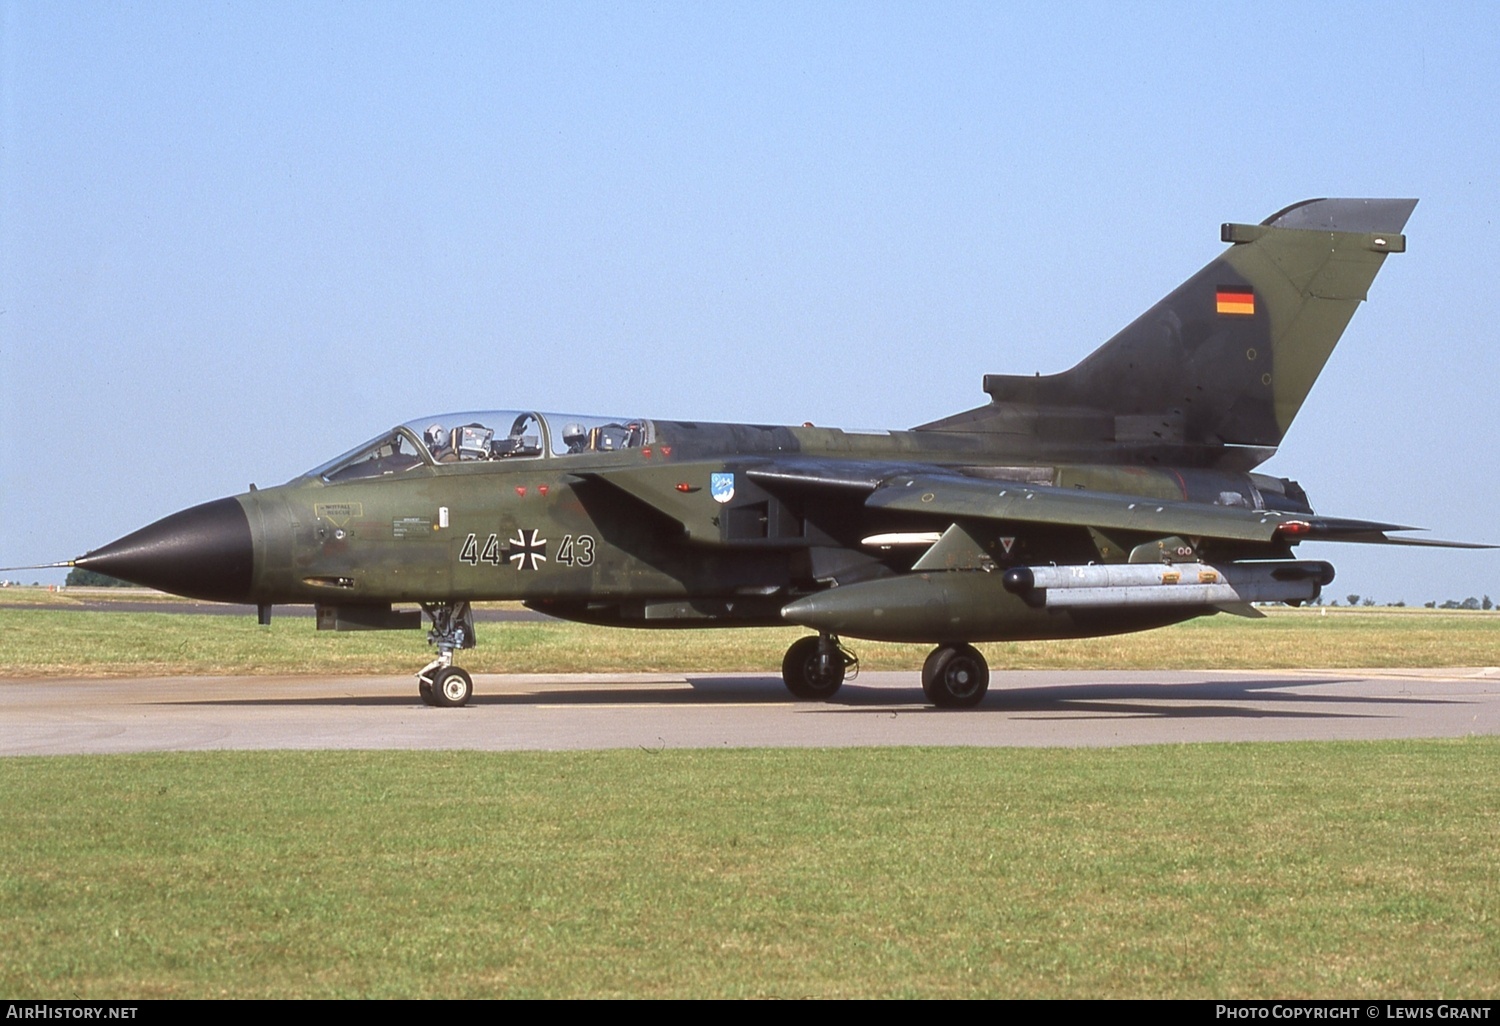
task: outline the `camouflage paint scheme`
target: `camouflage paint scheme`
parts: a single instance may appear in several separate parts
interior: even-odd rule
[[[1386,535],[1400,526],[1317,516],[1297,483],[1252,472],[1276,449],[1387,254],[1405,251],[1403,229],[1416,201],[1335,199],[1297,203],[1257,225],[1224,224],[1228,249],[1074,368],[1049,376],[985,376],[986,405],[908,430],[861,434],[837,429],[657,420],[590,422],[591,437],[570,454],[559,436],[571,418],[546,415],[501,413],[431,418],[433,446],[417,420],[294,481],[186,510],[79,559],[76,564],[194,597],[261,604],[316,603],[320,626],[351,629],[419,626],[417,614],[391,610],[391,603],[421,603],[434,617],[440,650],[472,646],[474,633],[444,635],[441,615],[463,616],[468,601],[513,599],[556,616],[605,625],[676,627],[802,623],[821,634],[788,654],[788,684],[799,696],[828,697],[844,677],[838,635],[937,643],[923,680],[938,705],[968,705],[982,698],[988,674],[969,641],[1095,636],[1159,626],[1226,609],[1253,616],[1249,595],[1305,601],[1332,577],[1331,567],[1294,560],[1294,545],[1306,539],[1418,544]],[[1154,584],[1175,583],[1182,565],[1206,588],[1255,571],[1243,561],[1270,561],[1281,568],[1278,579],[1192,601],[1108,588],[1098,567],[1142,565]],[[1040,599],[1029,568],[1078,567],[1079,581],[1107,587],[1095,604],[1054,606]],[[469,430],[469,459],[434,455],[457,442],[459,425]]]

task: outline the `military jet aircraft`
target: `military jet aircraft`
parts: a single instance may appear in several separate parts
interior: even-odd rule
[[[797,699],[829,699],[856,662],[841,638],[933,643],[920,680],[936,707],[973,707],[986,695],[990,672],[974,641],[1080,638],[1148,629],[1222,611],[1258,616],[1251,603],[1308,603],[1334,576],[1329,563],[1295,557],[1301,541],[1463,545],[1389,535],[1411,527],[1317,515],[1297,482],[1253,472],[1277,447],[1387,255],[1405,251],[1404,229],[1415,199],[1317,199],[1291,205],[1259,224],[1223,224],[1225,251],[1072,369],[1047,376],[986,375],[987,404],[911,429],[880,432],[545,413],[519,410],[448,413],[408,421],[286,483],[182,510],[75,560],[72,564],[191,598],[256,604],[265,623],[274,604],[314,603],[320,630],[419,629],[425,611],[437,656],[417,674],[420,698],[433,706],[463,706],[473,683],[453,655],[476,644],[471,602],[514,599],[552,616],[599,625],[672,628],[798,624],[818,632],[792,643],[781,666],[786,686]]]

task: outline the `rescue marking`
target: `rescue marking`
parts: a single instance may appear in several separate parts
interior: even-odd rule
[[[316,503],[313,508],[315,516],[327,519],[341,527],[349,518],[363,518],[363,512],[362,503]]]

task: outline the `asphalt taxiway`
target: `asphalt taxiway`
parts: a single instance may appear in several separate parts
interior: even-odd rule
[[[23,755],[229,749],[423,749],[544,750],[687,747],[958,745],[973,746],[1109,746],[1160,743],[1450,737],[1500,733],[1500,667],[1432,670],[1277,671],[997,671],[984,704],[973,710],[938,710],[926,704],[915,672],[867,672],[845,685],[833,702],[793,702],[776,676],[762,674],[476,675],[474,700],[462,709],[435,709],[419,703],[412,677],[176,677],[89,679],[0,679],[0,755]]]

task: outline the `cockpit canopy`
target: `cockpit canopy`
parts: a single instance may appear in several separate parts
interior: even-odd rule
[[[610,452],[647,445],[654,439],[652,423],[641,419],[549,414],[520,411],[487,411],[446,414],[415,419],[399,426],[334,459],[307,472],[307,476],[333,482],[400,474],[419,467],[507,460],[548,458]]]

